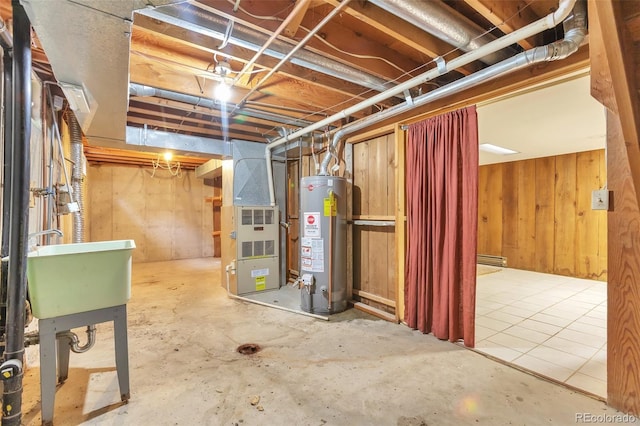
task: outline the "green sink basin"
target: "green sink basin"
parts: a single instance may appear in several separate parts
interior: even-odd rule
[[[33,315],[37,318],[43,319],[121,305],[127,303],[130,297],[132,252],[135,247],[134,240],[119,240],[98,242],[65,244],[44,246],[28,253],[27,266],[28,286]]]

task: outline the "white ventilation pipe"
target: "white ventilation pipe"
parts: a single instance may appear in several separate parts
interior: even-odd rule
[[[276,140],[266,145],[265,150],[265,157],[267,164],[267,171],[270,201],[271,206],[275,206],[275,192],[273,180],[273,172],[271,162],[273,148],[291,141],[330,124],[339,119],[346,118],[355,113],[398,94],[431,80],[452,70],[458,68],[517,42],[553,27],[564,20],[570,13],[576,0],[560,0],[558,9],[545,17],[487,44],[453,59],[447,63],[441,57],[436,59],[437,67],[372,97],[313,124]]]
[[[585,0],[577,0],[572,12],[563,22],[565,39],[528,50],[489,67],[413,99],[411,103],[407,102],[397,105],[379,113],[346,125],[339,129],[333,134],[332,141],[322,162],[318,175],[328,175],[328,166],[332,157],[331,152],[335,152],[338,144],[347,135],[379,122],[393,117],[416,107],[451,95],[494,79],[503,75],[540,62],[548,62],[564,59],[577,51],[587,34],[587,17]]]

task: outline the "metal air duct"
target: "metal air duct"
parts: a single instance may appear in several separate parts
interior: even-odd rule
[[[466,52],[472,51],[497,39],[496,37],[486,32],[475,23],[440,1],[373,0],[369,0],[369,2],[431,34],[440,39]],[[507,53],[495,52],[478,59],[487,64],[493,64],[508,57]]]
[[[82,185],[83,181],[83,168],[82,155],[83,151],[82,136],[80,125],[74,113],[70,111],[67,116],[69,123],[69,128],[71,143],[71,159],[72,163],[71,184],[73,191],[74,201],[78,203],[79,210],[73,213],[73,234],[72,243],[80,243],[84,242],[84,209]]]

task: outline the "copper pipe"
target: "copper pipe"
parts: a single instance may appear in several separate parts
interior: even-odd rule
[[[329,206],[329,246],[328,283],[328,310],[331,314],[332,297],[333,271],[333,241],[334,237],[333,232],[333,205],[334,195],[333,190],[329,192],[330,199]]]

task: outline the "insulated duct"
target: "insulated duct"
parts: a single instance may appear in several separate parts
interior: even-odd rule
[[[501,62],[458,80],[446,86],[441,87],[421,96],[414,98],[412,103],[404,103],[393,107],[379,113],[344,126],[333,134],[332,141],[323,160],[318,175],[327,175],[329,162],[341,139],[347,135],[379,122],[400,114],[419,106],[465,90],[503,75],[540,62],[546,62],[564,59],[577,51],[587,34],[587,17],[586,0],[578,0],[572,11],[563,22],[565,36],[563,40],[557,41],[544,46],[534,48],[518,54]]]
[[[271,164],[272,149],[323,127],[388,98],[448,72],[510,45],[518,41],[554,27],[568,16],[571,11],[576,0],[561,0],[556,11],[532,23],[479,48],[453,59],[447,63],[441,58],[439,66],[400,84],[395,87],[368,99],[304,128],[270,143],[265,148],[265,159],[267,163],[267,167],[270,201],[274,206],[275,202]],[[372,116],[370,125],[381,119],[377,117],[384,112]],[[450,84],[441,88],[446,89]],[[478,73],[474,73],[470,77]]]
[[[496,37],[486,32],[480,27],[456,11],[440,1],[373,0],[367,1],[406,21],[465,52],[471,51],[496,40]],[[495,52],[479,59],[484,63],[493,64],[508,57],[507,53]]]
[[[82,135],[81,129],[77,119],[73,111],[67,114],[69,124],[69,128],[71,140],[71,156],[72,166],[71,183],[74,199],[78,204],[79,209],[73,215],[73,226],[72,243],[80,243],[84,242],[84,209],[82,183],[83,185],[83,165],[82,156],[83,152]]]

